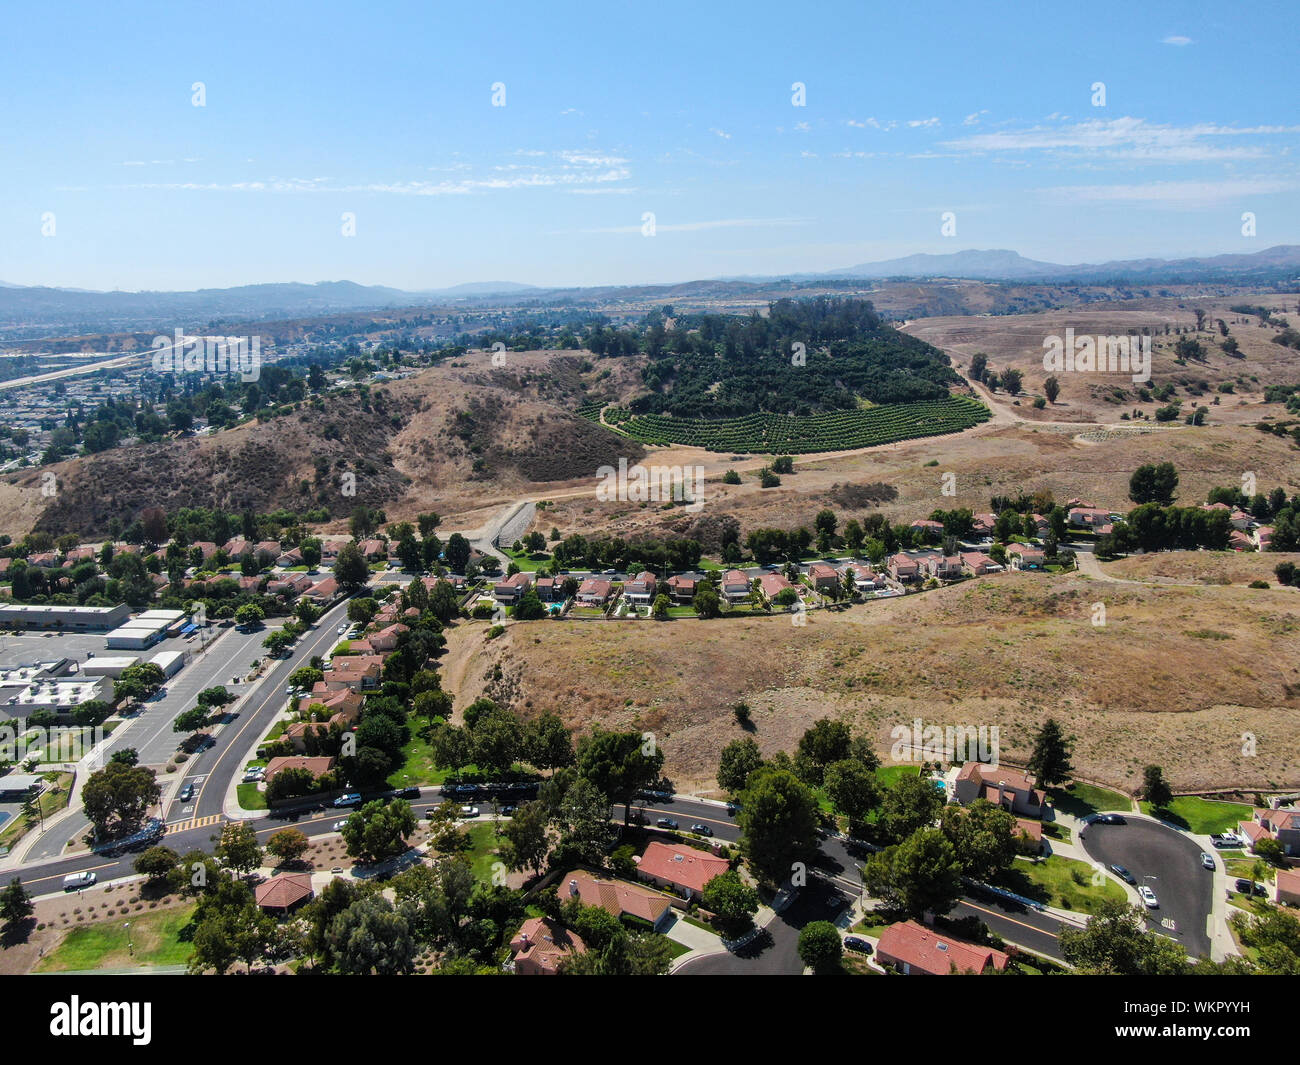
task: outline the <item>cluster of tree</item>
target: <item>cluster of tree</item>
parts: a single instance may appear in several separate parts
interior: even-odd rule
[[[574,534],[554,544],[553,555],[557,566],[591,569],[614,568],[622,571],[633,567],[658,572],[677,572],[697,569],[701,558],[703,548],[697,540],[676,538],[624,540],[620,537],[597,536],[589,537],[579,534]]]
[[[1208,549],[1223,550],[1228,548],[1232,529],[1229,512],[1221,510],[1207,510],[1197,507],[1162,506],[1158,503],[1147,503],[1135,508],[1122,520],[1114,523],[1112,533],[1097,536],[1095,550],[1099,556],[1110,557],[1137,549],[1152,551]]]
[[[511,771],[518,761],[540,769],[557,769],[574,764],[575,754],[571,735],[557,715],[549,712],[524,723],[513,711],[481,697],[465,709],[463,726],[454,726],[436,717],[428,736],[435,764],[459,774],[462,768],[472,765],[491,779],[499,779]]]

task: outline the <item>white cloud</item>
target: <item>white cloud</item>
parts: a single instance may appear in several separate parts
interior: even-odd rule
[[[1083,202],[1135,205],[1169,209],[1188,209],[1243,202],[1250,197],[1287,192],[1299,187],[1295,180],[1266,178],[1243,178],[1218,181],[1162,181],[1143,184],[1064,186],[1038,190],[1053,202],[1069,204]]]
[[[886,132],[890,131],[896,127],[897,123],[892,120],[882,122],[873,117],[869,117],[861,121],[853,119],[848,120],[847,124],[851,127],[858,128],[871,128],[879,131]]]
[[[812,220],[805,218],[740,218],[678,223],[668,223],[656,222],[656,233],[671,232],[691,232],[727,228],[753,228],[777,226],[790,226],[804,224]],[[641,224],[634,225],[586,229],[578,232],[598,234],[640,234],[642,230]]]
[[[718,128],[711,128],[709,131],[720,138],[726,140],[730,140],[732,135]]]
[[[1181,47],[1194,43],[1192,39],[1188,37],[1180,35],[1172,35],[1164,37],[1161,43],[1172,46]]]
[[[924,119],[908,120],[907,125],[911,128],[928,128],[940,126],[940,121],[936,116]]]
[[[963,126],[969,126],[978,125],[980,121],[980,117],[989,113],[987,109],[982,109],[966,116],[963,122]]]

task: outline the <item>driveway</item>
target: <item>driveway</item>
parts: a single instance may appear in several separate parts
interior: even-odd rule
[[[1194,838],[1154,821],[1126,814],[1127,823],[1123,825],[1091,823],[1082,837],[1082,844],[1089,857],[1107,867],[1117,863],[1128,869],[1141,885],[1150,886],[1159,900],[1159,909],[1146,911],[1149,930],[1162,933],[1182,944],[1190,957],[1209,956],[1211,944],[1207,923],[1212,911],[1215,874],[1201,867],[1199,857],[1203,848]]]

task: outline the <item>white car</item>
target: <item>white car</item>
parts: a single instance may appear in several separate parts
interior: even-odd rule
[[[1139,887],[1139,894],[1147,908],[1154,909],[1159,908],[1159,903],[1154,891],[1149,887],[1145,885]]]
[[[1216,864],[1213,856],[1206,852],[1202,852],[1200,856],[1200,861],[1203,867],[1208,870],[1216,870]]]
[[[464,817],[471,818],[478,817],[480,813],[480,808],[476,806],[465,805],[460,808],[460,815]]]
[[[334,822],[332,826],[332,831],[340,832],[347,824],[347,819]]]
[[[337,635],[344,635],[348,630],[348,625],[341,625],[337,630]]]

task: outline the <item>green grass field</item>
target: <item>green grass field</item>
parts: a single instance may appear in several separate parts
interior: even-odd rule
[[[1049,906],[1086,913],[1093,913],[1101,901],[1107,898],[1123,901],[1127,896],[1117,881],[1105,873],[1098,877],[1095,869],[1087,863],[1057,856],[1052,856],[1040,862],[1017,860],[1008,872],[997,881],[1000,886]],[[1100,879],[1100,884],[1093,884],[1094,879]]]
[[[268,804],[264,793],[258,790],[258,785],[254,782],[242,783],[237,785],[237,795],[240,807],[246,810],[268,810]]]
[[[1192,833],[1205,835],[1216,834],[1236,828],[1239,821],[1251,819],[1252,808],[1247,805],[1206,800],[1192,795],[1174,798],[1167,808],[1157,814],[1148,802],[1139,803],[1141,810],[1152,816],[1158,816]]]
[[[1091,785],[1075,782],[1066,789],[1055,788],[1049,789],[1050,800],[1057,810],[1080,818],[1102,811],[1126,811],[1132,809],[1132,803],[1129,798],[1117,792]]]
[[[193,945],[180,939],[181,932],[190,922],[192,906],[103,921],[72,929],[56,949],[37,965],[37,972],[77,971],[119,967],[185,965],[193,951]],[[124,925],[128,919],[130,923],[128,947],[128,930]]]

